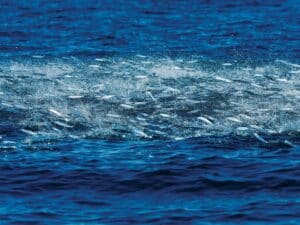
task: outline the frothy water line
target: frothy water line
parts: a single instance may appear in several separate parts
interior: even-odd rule
[[[58,140],[64,138],[89,138],[134,140],[147,139],[151,140],[158,139],[174,140],[194,137],[231,135],[236,136],[250,136],[265,144],[269,143],[263,136],[279,135],[283,134],[293,137],[299,136],[300,128],[300,99],[299,65],[288,61],[280,60],[262,65],[255,65],[239,64],[235,62],[220,62],[202,61],[196,57],[175,59],[150,57],[137,55],[136,57],[118,58],[97,58],[93,60],[82,60],[74,58],[54,59],[40,58],[2,61],[0,65],[0,126],[1,136],[7,136],[4,131],[10,126],[14,127],[17,133],[22,133],[25,137],[25,142],[29,144],[46,140]],[[283,142],[293,145],[288,139]]]

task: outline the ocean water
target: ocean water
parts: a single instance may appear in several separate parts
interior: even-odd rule
[[[299,0],[275,1],[152,1],[148,0],[79,1],[3,1],[0,6],[0,225],[63,224],[72,225],[132,224],[300,224],[300,11]]]

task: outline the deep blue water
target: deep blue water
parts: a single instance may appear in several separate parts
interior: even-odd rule
[[[67,224],[71,225],[114,224],[300,224],[300,4],[299,0],[281,1],[137,1],[73,1],[2,1],[0,8],[0,224]]]

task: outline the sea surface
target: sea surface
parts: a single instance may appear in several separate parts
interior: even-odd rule
[[[219,1],[213,0],[162,1],[138,0],[127,1],[117,0],[17,1],[1,0],[0,5],[0,225],[61,225],[145,224],[174,225],[249,224],[296,225],[300,223],[300,0]]]

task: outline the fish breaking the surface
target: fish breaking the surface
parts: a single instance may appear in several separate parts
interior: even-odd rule
[[[268,143],[260,134],[278,134],[299,135],[300,129],[300,105],[299,101],[300,83],[298,68],[298,64],[281,60],[262,65],[238,65],[232,62],[214,62],[197,59],[192,60],[183,58],[177,59],[148,57],[139,55],[126,58],[99,58],[84,61],[73,57],[62,59],[33,58],[20,61],[2,61],[0,65],[0,109],[1,113],[0,124],[11,122],[28,138],[33,138],[45,134],[49,137],[59,138],[70,137],[116,139],[165,139],[186,138],[200,136],[221,136],[230,134],[256,137],[259,142]],[[93,64],[94,60],[98,61],[101,66]],[[286,145],[292,145],[287,139]]]

